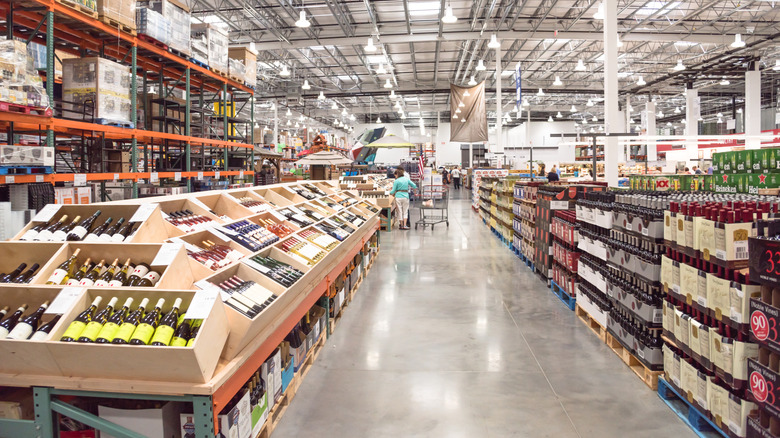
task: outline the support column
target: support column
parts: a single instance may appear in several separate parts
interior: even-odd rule
[[[699,119],[701,116],[700,100],[698,95],[698,91],[692,88],[693,83],[688,83],[686,91],[686,127],[685,132],[687,136],[699,136]],[[688,160],[698,160],[698,140],[690,139],[685,142],[686,155]]]
[[[496,49],[496,128],[497,132],[496,141],[496,149],[492,152],[503,154],[504,150],[503,141],[503,136],[502,101],[501,97],[502,93],[501,68],[502,52],[500,44]]]
[[[278,109],[276,100],[274,100],[273,103],[274,110],[273,111],[274,124],[273,127],[273,139],[274,149],[277,146],[279,137],[278,126]]]
[[[751,68],[746,72],[745,79],[745,100],[744,121],[745,133],[748,137],[746,140],[746,149],[759,149],[761,142],[759,138],[750,138],[750,136],[757,136],[761,134],[761,75],[758,69],[758,63],[756,62],[750,64]]]
[[[605,0],[603,4],[605,13],[603,30],[604,48],[604,87],[605,109],[605,133],[618,132],[621,121],[618,98],[618,80],[617,15],[617,0]],[[618,137],[606,137],[604,150],[605,162],[605,178],[609,186],[618,187],[618,162],[620,154]],[[593,168],[594,176],[598,173],[597,169]],[[596,152],[594,147],[594,157]]]
[[[192,105],[191,98],[191,71],[188,66],[185,71],[185,94],[186,98],[185,105],[185,136],[191,136],[191,114],[190,114]],[[185,160],[186,160],[184,169],[187,173],[191,171],[191,144],[188,140],[185,146]],[[192,193],[192,178],[187,176],[186,180],[188,193]]]
[[[526,146],[529,150],[529,172],[533,177],[533,151],[531,142],[530,138],[531,120],[530,104],[527,109],[527,119],[525,133],[525,137],[524,141]]]
[[[643,115],[644,123],[645,135],[650,136],[656,135],[656,106],[654,102],[648,102]],[[657,161],[657,145],[655,140],[648,140],[646,144],[647,160],[650,161]]]

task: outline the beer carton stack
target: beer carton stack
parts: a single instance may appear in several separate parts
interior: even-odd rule
[[[721,193],[741,193],[758,194],[760,189],[773,189],[780,188],[780,149],[776,148],[721,152],[713,153],[713,191]]]

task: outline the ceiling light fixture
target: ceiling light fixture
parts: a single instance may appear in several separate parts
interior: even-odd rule
[[[351,121],[355,121],[356,119],[356,118],[354,114],[350,114],[349,118]]]
[[[742,114],[743,113],[743,109],[742,108],[738,108],[736,112],[739,114]]]
[[[387,72],[387,70],[385,68],[383,63],[380,63],[379,66],[376,71],[377,74],[386,74]]]
[[[746,43],[742,40],[741,35],[742,34],[738,33],[736,35],[735,33],[735,38],[731,45],[732,48],[741,48],[745,47]]]
[[[638,86],[642,86],[646,85],[646,83],[644,79],[643,80],[643,76],[639,76],[637,83]]]
[[[683,125],[687,124],[687,120],[686,119],[682,119],[682,124],[685,124]]]
[[[311,88],[310,84],[309,84],[308,80],[305,80],[301,88],[303,89],[301,90],[310,90]]]
[[[337,110],[338,108],[338,106],[336,102],[334,101],[332,104],[331,109],[333,110]]]
[[[659,110],[656,115],[660,118],[664,117],[664,113],[660,110]]]
[[[576,71],[586,71],[586,67],[582,59],[579,59],[577,64],[575,68]]]
[[[306,15],[305,11],[300,11],[299,16],[299,20],[295,22],[295,26],[302,28],[306,28],[310,27],[311,23],[306,17]]]
[[[680,71],[685,70],[686,67],[685,66],[682,61],[683,60],[678,60],[677,64],[673,67],[674,71]]]
[[[465,107],[465,105],[462,101],[458,103],[458,107]]]
[[[441,21],[446,24],[451,24],[456,22],[458,18],[454,15],[453,10],[453,8],[449,5],[448,5],[445,10],[445,14],[442,18]]]
[[[775,65],[773,68],[774,71],[780,71],[780,59],[777,59]]]
[[[367,45],[364,47],[364,51],[371,53],[373,53],[376,51],[376,47],[374,44],[373,37],[369,37],[367,41]]]
[[[343,108],[341,114],[341,115],[346,117],[348,114],[347,110],[345,109],[347,108]]]
[[[465,118],[461,118],[460,120],[463,124],[464,122],[465,124],[466,120]]]
[[[501,46],[500,42],[498,41],[495,33],[494,32],[491,36],[490,42],[488,44],[488,48],[495,49],[500,48]]]
[[[719,83],[720,85],[725,86],[730,85],[730,81],[726,78],[724,77]]]
[[[393,85],[391,83],[389,78],[385,81],[384,88],[389,89],[393,88]]]
[[[276,110],[277,107],[276,106],[275,102],[272,102],[270,109],[272,111]]]
[[[598,122],[598,117],[594,115],[592,119],[593,122]]]
[[[552,117],[553,116],[549,116],[547,121],[549,122],[553,122],[554,121]]]
[[[561,111],[557,112],[556,117],[557,118],[561,118],[563,117],[561,112],[559,112]]]
[[[593,99],[588,99],[587,103],[586,104],[587,107],[593,107],[594,105],[593,101],[591,100]]]
[[[681,112],[680,107],[676,107],[674,111],[675,114],[680,114]]]
[[[481,58],[479,61],[478,59],[478,64],[475,69],[477,71],[485,71],[486,69],[486,67],[483,60]],[[780,62],[780,60],[777,61]]]
[[[401,119],[404,120],[406,119],[406,117],[405,113],[402,113],[400,116]],[[455,116],[454,118],[456,118]]]
[[[542,88],[539,88],[537,94],[537,96],[544,96],[545,94]]]
[[[718,118],[717,123],[719,124],[723,123],[723,119],[722,118]]]
[[[531,105],[530,104],[527,99],[523,99],[522,104],[523,107],[527,107]]]
[[[575,113],[578,111],[578,110],[575,105],[572,105],[570,109],[570,112]]]
[[[455,113],[458,114],[462,112],[460,108],[459,106],[458,109],[457,107]]]
[[[282,65],[282,68],[280,72],[279,70],[279,75],[282,77],[289,77],[290,75],[290,73],[286,65]]]
[[[286,116],[290,117],[291,115],[292,117],[292,113],[290,109],[288,107],[286,114]]]
[[[458,117],[459,117],[457,113],[453,113],[452,118],[454,119],[458,119]]]
[[[562,86],[563,84],[559,76],[556,76],[554,82],[553,81],[553,86]]]
[[[376,121],[377,124],[383,123],[381,121],[381,117],[380,119],[379,115]]]
[[[474,76],[472,74],[470,81],[469,80],[468,85],[473,86],[477,85],[477,83]]]
[[[623,46],[624,44],[618,35],[617,40],[617,47],[619,48]]]
[[[325,100],[325,96],[323,92],[324,91],[320,91],[320,93],[318,97],[318,100]]]
[[[720,111],[718,114],[717,112],[717,117],[720,118],[724,117],[723,116],[723,115]]]
[[[599,4],[599,5],[596,12],[594,13],[593,18],[599,20],[603,20],[604,18],[604,6],[603,2]]]

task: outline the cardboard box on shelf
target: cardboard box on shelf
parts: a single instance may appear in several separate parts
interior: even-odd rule
[[[67,102],[64,106],[63,115],[69,117],[80,117],[85,113],[90,114],[88,101],[93,102],[94,106],[93,116],[115,122],[129,122],[130,112],[130,75],[129,66],[123,65],[104,58],[94,57],[63,59],[63,99]]]
[[[229,59],[235,59],[243,64],[245,68],[245,79],[247,83],[252,86],[256,86],[257,82],[257,53],[251,50],[247,47],[237,46],[229,47],[228,52]]]
[[[92,191],[91,187],[76,187],[75,190],[76,204],[90,204],[92,199]]]
[[[245,391],[236,404],[230,411],[225,414],[218,414],[219,428],[219,438],[250,438],[252,435],[252,416],[249,391]]]
[[[0,145],[0,165],[8,166],[12,166],[16,165],[21,166],[54,166],[54,148],[39,146],[24,146]]]
[[[55,203],[65,205],[71,205],[76,203],[75,192],[75,188],[71,187],[55,187]]]
[[[228,45],[229,41],[227,33],[215,25],[207,23],[198,23],[191,26],[191,33],[192,39],[196,39],[203,40],[208,46],[208,64],[211,69],[226,74],[228,73]]]
[[[180,437],[178,424],[180,415],[186,408],[186,404],[178,402],[166,402],[159,408],[137,409],[125,409],[112,407],[101,405],[98,406],[98,415],[102,418],[133,431],[148,437]],[[101,438],[113,438],[113,435],[106,433],[101,433]]]
[[[101,20],[108,22],[115,21],[131,29],[136,29],[136,25],[135,21],[136,15],[136,0],[96,0],[97,11]]]

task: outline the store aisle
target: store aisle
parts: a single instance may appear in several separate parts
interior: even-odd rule
[[[435,230],[382,233],[380,255],[276,430],[274,438],[312,436],[349,438],[388,437],[623,437],[694,436],[675,414],[600,341],[495,237],[470,208],[467,191],[460,192],[460,200],[450,202],[451,227],[437,226]]]

